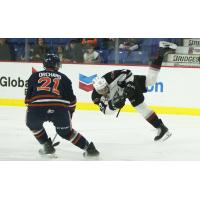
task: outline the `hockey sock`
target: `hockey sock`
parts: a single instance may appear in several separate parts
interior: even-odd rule
[[[158,117],[154,111],[148,118],[145,119],[150,123],[150,124],[156,128],[159,128],[161,124],[161,121]]]
[[[40,144],[44,144],[48,139],[47,133],[46,132],[44,128],[43,129],[36,131],[37,130],[32,130],[33,133],[35,137],[38,141]]]
[[[158,75],[160,70],[155,68],[150,67],[147,74],[146,78],[146,82],[145,83],[146,87],[153,85],[156,83]]]
[[[89,144],[89,143],[86,139],[85,137],[84,137],[79,133],[73,129],[72,130],[66,139],[68,140],[73,144],[78,147],[82,149],[86,149]]]
[[[163,55],[159,55],[157,58],[152,61],[151,67],[159,70],[161,67],[161,66],[163,59]]]
[[[161,122],[158,117],[154,111],[147,107],[147,106],[144,102],[135,107],[138,112],[144,117],[146,121],[150,123],[150,124],[156,128],[160,127]]]

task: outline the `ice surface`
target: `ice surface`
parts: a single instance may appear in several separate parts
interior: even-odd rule
[[[168,127],[173,134],[170,139],[164,142],[154,142],[153,139],[156,133],[155,129],[151,126],[137,113],[120,113],[119,117],[111,116],[106,116],[99,112],[93,111],[79,111],[77,110],[74,115],[73,120],[73,127],[83,135],[90,141],[93,141],[101,154],[98,160],[109,161],[163,161],[161,160],[170,161],[170,160],[179,161],[200,160],[200,117],[177,115],[159,115],[163,121]],[[25,123],[26,108],[22,107],[0,107],[0,160],[16,160],[20,161],[29,160],[33,161],[37,160],[64,161],[83,161],[87,160],[82,155],[82,150],[73,145],[69,142],[57,136],[56,141],[60,141],[61,143],[57,148],[57,153],[58,158],[52,159],[39,156],[38,151],[40,145],[26,126]],[[52,124],[46,122],[44,125],[49,135],[53,138],[55,134],[55,129]]]

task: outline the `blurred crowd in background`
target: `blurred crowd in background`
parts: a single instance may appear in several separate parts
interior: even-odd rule
[[[157,56],[159,41],[165,41],[172,42],[182,47],[183,39],[179,38],[0,38],[0,61],[24,61],[41,62],[41,61],[46,53],[54,53],[58,54],[60,58],[63,63],[89,63],[94,64],[98,63],[113,64],[149,64],[154,57]]]

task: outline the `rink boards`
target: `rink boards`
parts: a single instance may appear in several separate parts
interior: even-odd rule
[[[196,67],[178,66],[180,67],[168,66],[163,66],[161,70],[156,84],[148,88],[148,92],[145,95],[145,102],[158,113],[163,114],[172,114],[195,115],[200,115],[200,94],[198,87],[200,84],[200,68]],[[92,103],[91,99],[92,83],[92,79],[97,75],[102,75],[110,71],[117,69],[130,69],[135,74],[146,75],[148,71],[149,66],[139,66],[105,65],[63,64],[60,71],[67,75],[71,79],[74,92],[77,97],[77,109],[82,110],[98,110],[98,107]],[[33,72],[43,70],[41,63],[30,63],[8,62],[0,62],[0,106],[24,106],[24,100],[27,84],[27,80]],[[128,112],[136,112],[127,100],[125,108],[121,111]]]

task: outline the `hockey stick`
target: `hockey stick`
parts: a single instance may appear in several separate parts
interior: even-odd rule
[[[118,117],[120,112],[122,108],[121,107],[118,111],[118,112],[116,116],[116,119]]]
[[[118,117],[120,112],[121,112],[121,109],[125,106],[121,107],[118,111],[117,116],[116,114],[116,119]],[[127,97],[127,96],[123,91],[123,95],[121,95],[125,97],[125,102]]]
[[[118,117],[120,112],[121,112],[121,109],[125,106],[121,107],[118,111],[117,116],[116,114],[116,119]],[[125,97],[126,97],[126,96],[125,95]],[[125,99],[125,101],[126,101],[126,100]]]
[[[54,147],[59,145],[61,143],[59,141],[54,143],[55,140],[58,134],[56,133],[52,141],[52,143]]]

